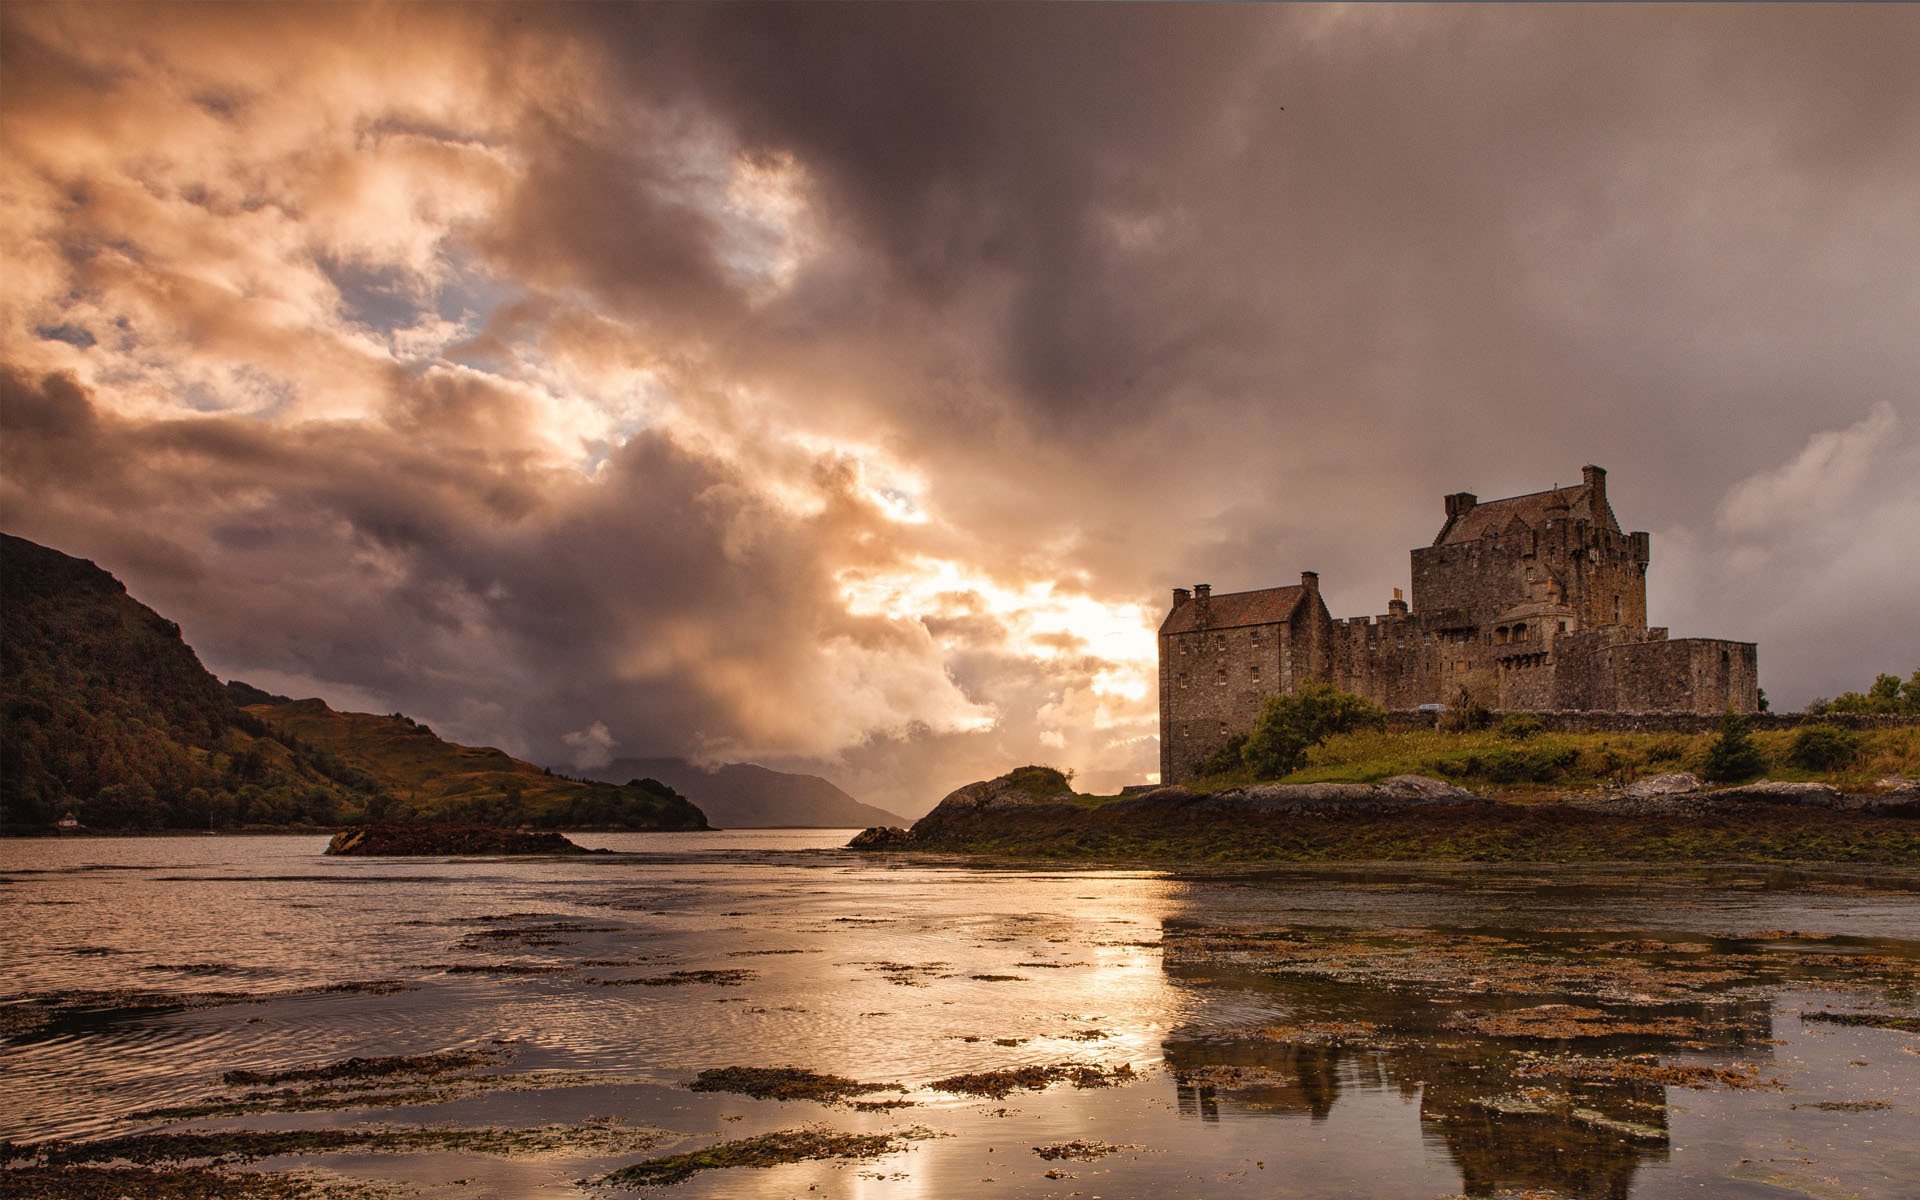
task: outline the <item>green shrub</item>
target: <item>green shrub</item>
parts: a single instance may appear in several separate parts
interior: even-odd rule
[[[1007,773],[1010,785],[1037,799],[1044,799],[1071,792],[1070,777],[1054,768],[1040,765],[1027,765]]]
[[[1279,778],[1305,765],[1308,749],[1332,735],[1364,729],[1385,730],[1386,712],[1369,700],[1323,683],[1308,683],[1297,694],[1269,696],[1254,728],[1247,736],[1241,751],[1242,761],[1257,778]]]
[[[1859,734],[1830,725],[1804,726],[1795,732],[1786,756],[1789,763],[1809,770],[1830,771],[1850,765],[1858,755],[1860,744]]]
[[[1505,715],[1499,722],[1498,733],[1505,738],[1524,741],[1544,732],[1544,726],[1538,717],[1531,713],[1517,712]]]
[[[1498,784],[1510,784],[1527,782],[1544,783],[1563,778],[1579,759],[1579,751],[1573,746],[1544,745],[1521,748],[1501,748],[1485,753],[1471,753],[1454,760],[1434,763],[1441,771],[1456,778],[1472,778]]]
[[[1765,764],[1745,718],[1729,708],[1724,716],[1720,733],[1709,749],[1702,774],[1707,780],[1717,782],[1741,782],[1762,774]]]
[[[1230,737],[1226,742],[1209,753],[1196,764],[1195,773],[1200,776],[1218,776],[1231,774],[1243,769],[1244,763],[1242,752],[1249,736],[1245,734],[1237,734]]]

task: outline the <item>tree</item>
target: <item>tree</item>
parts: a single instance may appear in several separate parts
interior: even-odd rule
[[[1266,700],[1262,714],[1241,749],[1242,760],[1257,778],[1277,778],[1298,769],[1305,763],[1308,750],[1332,735],[1362,729],[1386,729],[1385,711],[1363,697],[1342,691],[1328,684],[1315,682],[1306,685],[1293,695],[1273,695]]]
[[[1920,715],[1920,669],[1916,669],[1904,683],[1894,674],[1880,673],[1865,693],[1851,691],[1843,693],[1831,700],[1816,700],[1807,706],[1808,711],[1817,715],[1836,714],[1897,714]]]
[[[1716,782],[1738,782],[1753,778],[1764,770],[1764,762],[1745,718],[1729,707],[1724,717],[1719,736],[1709,749],[1703,773],[1708,780]]]

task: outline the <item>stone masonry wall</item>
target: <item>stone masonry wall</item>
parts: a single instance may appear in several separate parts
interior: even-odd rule
[[[1543,711],[1530,713],[1550,732],[1583,733],[1664,733],[1686,734],[1718,732],[1724,715],[1684,712]],[[1802,713],[1768,713],[1745,714],[1751,728],[1757,731],[1789,730],[1805,725],[1829,724],[1849,729],[1920,728],[1920,717],[1880,714],[1833,714],[1824,716]],[[1388,728],[1397,731],[1432,727],[1435,722],[1433,713],[1405,710],[1388,712]],[[1505,713],[1495,713],[1496,722]]]

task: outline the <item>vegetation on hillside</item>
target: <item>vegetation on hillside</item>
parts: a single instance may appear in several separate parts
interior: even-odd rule
[[[44,830],[69,813],[90,830],[334,826],[374,819],[436,819],[562,827],[705,828],[701,813],[671,789],[647,780],[619,786],[560,778],[499,752],[450,745],[407,718],[335,713],[318,700],[294,702],[239,683],[224,685],[206,670],[174,624],[128,596],[120,582],[93,564],[6,534],[0,539],[0,831]]]
[[[322,823],[352,807],[361,790],[357,781],[335,777],[328,765],[273,741],[258,719],[241,712],[181,638],[179,627],[127,596],[120,582],[92,564],[8,535],[0,535],[0,723],[0,824],[9,830],[48,826],[69,812],[92,828],[210,827],[250,823]]]
[[[530,825],[545,828],[704,828],[704,819],[678,792],[650,778],[616,785],[571,778],[514,758],[499,749],[467,747],[439,739],[428,726],[399,713],[387,715],[336,712],[316,698],[280,704],[254,705],[245,710],[289,746],[320,754],[379,785],[379,792],[368,800],[364,815],[371,820],[421,820]]]

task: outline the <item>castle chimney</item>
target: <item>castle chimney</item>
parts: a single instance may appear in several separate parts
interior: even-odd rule
[[[1402,589],[1395,587],[1393,591],[1393,596],[1388,606],[1389,614],[1403,617],[1407,615],[1409,611],[1408,605],[1404,598]]]
[[[1444,499],[1446,516],[1450,519],[1464,515],[1476,505],[1477,497],[1474,493],[1466,492],[1448,494]]]
[[[1177,587],[1173,589],[1173,605],[1176,609],[1192,599],[1192,592],[1186,588]]]
[[[1319,590],[1319,577],[1316,571],[1302,571],[1301,576],[1301,586],[1310,593],[1317,595]]]
[[[1197,604],[1196,627],[1202,629],[1206,628],[1209,622],[1211,585],[1206,583],[1195,584],[1193,591],[1195,603]]]
[[[1590,464],[1582,467],[1583,481],[1590,491],[1590,501],[1594,522],[1597,527],[1605,527],[1607,522],[1606,472],[1603,468]]]

